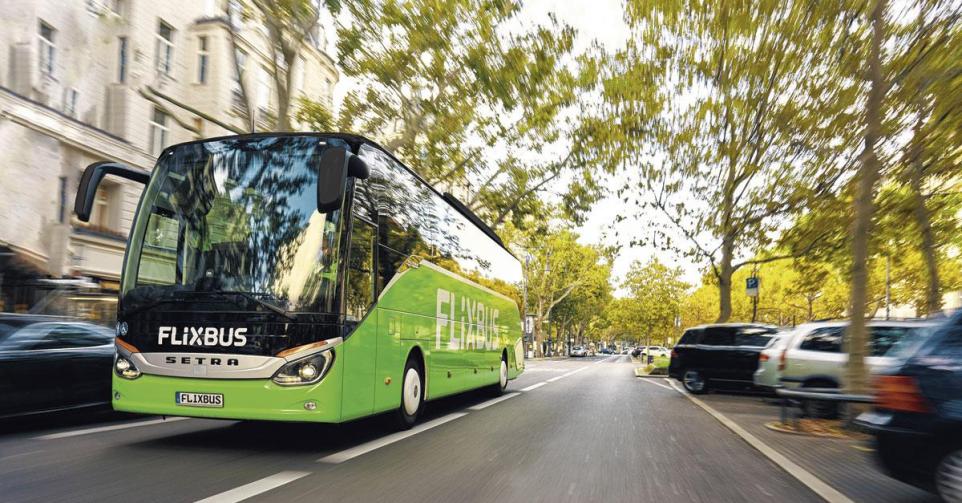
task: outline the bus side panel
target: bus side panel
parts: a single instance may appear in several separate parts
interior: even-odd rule
[[[419,266],[408,268],[395,276],[381,294],[378,305],[385,310],[402,312],[402,361],[410,351],[406,341],[417,342],[424,350],[428,376],[427,397],[434,398],[496,383],[502,352],[507,349],[510,364],[514,350],[513,340],[520,338],[520,315],[514,301],[446,271],[433,264],[422,262]]]
[[[374,404],[374,412],[381,412],[399,407],[401,399],[401,386],[403,378],[403,372],[406,361],[407,351],[402,356],[401,349],[401,333],[403,329],[403,314],[395,311],[386,310],[379,307],[378,312],[377,348]]]
[[[342,394],[342,418],[346,420],[372,414],[374,410],[377,347],[378,339],[378,310],[375,309],[361,321],[354,331],[341,346],[344,372]]]

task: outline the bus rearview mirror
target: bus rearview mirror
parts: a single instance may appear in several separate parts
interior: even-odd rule
[[[88,222],[91,214],[98,187],[104,176],[109,174],[137,182],[145,185],[149,180],[150,176],[148,172],[130,167],[122,163],[106,161],[90,164],[85,170],[80,181],[76,197],[74,210],[79,220]]]
[[[363,180],[369,177],[369,169],[364,160],[341,148],[332,148],[327,150],[322,154],[319,165],[317,192],[317,208],[319,212],[324,213],[337,210],[341,208],[348,176]]]

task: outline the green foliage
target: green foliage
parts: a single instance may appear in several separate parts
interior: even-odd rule
[[[728,319],[731,273],[749,263],[737,260],[771,244],[785,215],[831,189],[842,172],[859,90],[859,81],[840,78],[840,69],[850,62],[849,28],[837,6],[825,4],[814,10],[808,2],[627,1],[627,18],[632,35],[625,50],[609,58],[603,86],[609,114],[606,155],[628,172],[618,193],[629,207],[637,207],[636,219],[668,221],[673,225],[653,226],[635,241],[685,253],[707,264],[721,289],[719,321]]]
[[[667,344],[678,334],[675,325],[676,318],[682,315],[682,302],[689,285],[682,281],[680,269],[669,267],[654,259],[646,263],[637,262],[633,263],[622,284],[622,288],[627,291],[627,297],[616,299],[610,303],[604,315],[609,321],[608,329],[612,338],[621,337],[634,341],[640,341],[646,344]]]
[[[570,216],[579,217],[600,191],[593,172],[600,166],[583,162],[579,115],[579,94],[593,83],[592,60],[573,54],[574,30],[552,18],[546,25],[528,26],[519,21],[520,2],[496,0],[389,1],[365,0],[341,4],[351,21],[338,29],[338,54],[343,72],[358,84],[346,95],[337,123],[340,129],[372,136],[429,181],[468,195],[465,203],[498,229],[509,220],[521,228],[546,211],[540,198],[550,190],[559,191]],[[504,157],[490,155],[495,150],[506,152]]]

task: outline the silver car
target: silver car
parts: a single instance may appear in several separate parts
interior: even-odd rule
[[[788,342],[777,357],[776,369],[781,368],[780,384],[788,388],[809,387],[832,388],[841,387],[848,357],[843,348],[843,338],[848,322],[844,321],[806,323],[799,326],[792,332]],[[895,357],[889,352],[894,348],[910,344],[916,337],[924,337],[937,322],[929,321],[870,321],[868,325],[870,336],[870,352],[866,359],[867,366],[874,372],[892,364]],[[759,375],[756,371],[756,384]]]
[[[760,353],[758,367],[753,376],[754,385],[762,389],[772,390],[780,385],[781,372],[780,367],[782,354],[794,334],[794,329],[780,332],[774,336]]]

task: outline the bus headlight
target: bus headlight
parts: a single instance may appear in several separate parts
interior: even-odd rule
[[[127,379],[136,379],[142,374],[130,360],[122,356],[118,355],[115,361],[115,373],[120,377]]]
[[[282,385],[300,385],[313,384],[319,382],[324,376],[330,368],[334,357],[332,350],[327,350],[288,363],[279,369],[272,378],[273,382]]]

